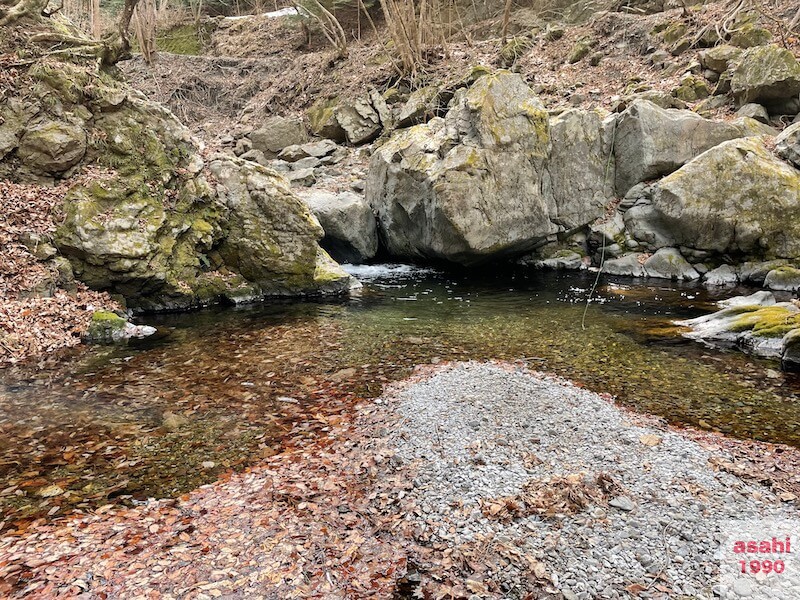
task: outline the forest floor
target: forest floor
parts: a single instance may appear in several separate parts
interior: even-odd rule
[[[358,33],[351,31],[347,57],[338,59],[321,37],[309,45],[297,19],[254,16],[231,21],[226,19],[213,35],[202,57],[161,53],[150,67],[140,57],[121,65],[131,82],[153,99],[169,106],[182,120],[213,146],[221,136],[246,134],[270,115],[299,114],[320,98],[362,96],[372,88],[383,91],[396,85],[414,89],[431,84],[446,88],[464,80],[475,65],[511,68],[523,75],[548,108],[587,107],[611,108],[623,96],[643,90],[670,92],[679,84],[680,77],[697,57],[701,43],[676,56],[669,55],[673,42],[660,33],[667,29],[682,31],[691,40],[714,28],[731,8],[730,3],[719,1],[686,11],[675,9],[648,15],[600,10],[585,23],[563,25],[563,35],[557,39],[541,33],[529,39],[534,31],[544,32],[548,24],[539,13],[525,8],[512,11],[508,38],[521,41],[518,57],[510,64],[502,57],[501,18],[488,18],[451,31],[448,43],[428,49],[426,65],[412,76],[398,76],[382,39],[386,37],[380,18],[377,23],[379,38],[363,24]],[[775,9],[757,16],[759,25],[772,32],[774,43],[784,44],[800,56],[800,40],[780,29],[800,8],[800,0],[788,0]],[[566,59],[578,42],[583,39],[591,46],[590,55],[571,65]],[[666,51],[677,67],[671,74],[651,60],[655,50]],[[715,110],[717,118],[732,117],[732,106]]]
[[[610,398],[589,392],[561,379],[526,369],[523,364],[470,362],[420,368],[409,380],[388,386],[383,396],[350,410],[310,416],[320,433],[244,472],[233,474],[174,500],[154,500],[133,508],[104,507],[95,513],[33,526],[0,539],[0,595],[23,598],[253,598],[472,597],[585,598],[710,596],[719,570],[714,554],[722,520],[795,516],[800,451],[770,444],[736,441],[704,433],[673,429],[615,406]]]

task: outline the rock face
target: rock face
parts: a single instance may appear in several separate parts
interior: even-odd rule
[[[653,204],[662,221],[678,244],[694,249],[735,256],[760,257],[766,259],[800,257],[800,221],[787,216],[800,214],[800,172],[773,156],[758,137],[726,142],[703,154],[660,182],[653,199]]]
[[[549,204],[557,209],[551,220],[567,230],[582,226],[593,221],[602,215],[607,205],[614,195],[615,163],[611,154],[614,118],[600,111],[584,111],[573,108],[550,120],[551,146],[543,179],[543,190]],[[576,161],[580,161],[580,176],[576,175]]]
[[[731,84],[731,89],[739,104],[785,99],[800,94],[800,65],[790,50],[773,45],[750,48],[742,55],[734,72]]]
[[[614,147],[617,167],[616,172],[616,191],[623,197],[634,184],[669,174],[703,152],[725,141],[746,136],[774,133],[771,129],[750,119],[743,119],[730,123],[707,120],[690,111],[670,109],[665,110],[648,101],[636,100],[619,117]]]
[[[314,133],[322,137],[339,142],[346,141],[354,145],[358,145],[374,140],[382,130],[382,122],[379,113],[373,105],[370,98],[362,97],[352,101],[341,101],[337,98],[326,100],[319,100],[312,105],[307,114]]]
[[[131,308],[147,310],[186,308],[223,300],[237,302],[275,295],[296,295],[340,292],[349,289],[350,279],[317,244],[324,234],[316,219],[277,173],[241,159],[218,157],[206,164],[188,130],[166,109],[145,99],[90,65],[84,68],[66,62],[63,66],[31,69],[30,75],[37,83],[31,89],[47,101],[35,96],[16,149],[0,161],[0,171],[21,178],[44,172],[59,175],[92,166],[90,174],[71,178],[63,202],[61,224],[50,242],[68,259],[76,277],[92,287],[123,295]]]
[[[371,209],[362,196],[349,192],[337,194],[319,191],[315,191],[304,195],[303,199],[320,222],[325,233],[321,244],[336,261],[357,264],[362,263],[374,257],[378,249],[378,239],[376,219]]]
[[[548,115],[536,96],[518,75],[503,71],[479,78],[468,90],[459,90],[445,119],[436,118],[426,124],[399,131],[376,151],[371,161],[365,195],[377,214],[383,239],[389,252],[395,256],[442,259],[468,265],[532,249],[537,241],[561,229],[550,219],[558,214],[556,208],[541,190],[541,180],[550,141]]]
[[[263,152],[268,157],[274,157],[282,150],[289,146],[302,144],[308,141],[308,134],[302,120],[282,117],[272,117],[265,122],[262,127],[250,134],[252,149]]]

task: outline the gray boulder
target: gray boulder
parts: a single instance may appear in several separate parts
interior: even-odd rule
[[[765,107],[756,103],[748,103],[743,106],[737,111],[736,116],[751,118],[761,123],[768,124],[770,120],[769,113]]]
[[[736,284],[739,280],[739,277],[736,269],[730,265],[724,264],[706,273],[703,278],[704,283],[710,286],[727,286]]]
[[[793,217],[800,213],[800,172],[775,157],[758,137],[726,142],[706,152],[662,180],[653,198],[653,204],[664,224],[680,246],[721,254],[791,258],[800,256],[800,220]]]
[[[366,188],[367,200],[377,213],[382,236],[390,253],[402,257],[437,258],[468,265],[507,255],[522,254],[531,249],[542,239],[563,229],[556,223],[557,209],[542,191],[541,181],[550,142],[548,114],[537,97],[519,75],[502,71],[479,78],[468,90],[458,91],[445,119],[435,118],[426,124],[399,131],[375,151],[370,164]]]
[[[739,104],[784,99],[800,94],[800,65],[790,50],[773,45],[768,45],[751,48],[745,51],[735,68],[731,82],[731,89],[736,99]]]
[[[740,267],[739,271],[741,281],[746,282],[754,283],[758,285],[763,285],[767,275],[773,270],[785,266],[789,265],[789,261],[784,259],[763,262],[753,261],[746,261]]]
[[[751,135],[774,134],[774,130],[750,119],[741,119],[734,122],[721,122],[708,120],[690,111],[661,108],[650,102],[637,100],[619,116],[614,144],[616,163],[616,191],[622,197],[635,184],[669,174],[703,152],[725,141]]]
[[[602,267],[603,272],[610,275],[637,277],[641,277],[645,276],[643,264],[646,259],[646,254],[633,253],[627,254],[621,257],[608,260],[605,261]]]
[[[662,248],[644,262],[643,266],[646,276],[650,277],[674,280],[685,280],[692,281],[700,278],[699,274],[685,259],[677,249],[673,248]]]
[[[65,172],[79,163],[84,157],[87,151],[87,139],[86,132],[83,126],[62,121],[47,120],[27,127],[19,143],[18,155],[23,164],[35,172],[50,175],[57,175]]]
[[[399,127],[406,127],[424,122],[434,116],[440,93],[438,88],[434,86],[427,86],[416,90],[410,94],[409,98],[400,110],[397,119],[397,123]]]
[[[543,177],[543,192],[548,201],[556,210],[551,220],[568,230],[583,226],[604,214],[605,208],[614,197],[615,162],[611,153],[614,118],[599,110],[587,110],[572,109],[550,119],[550,151]],[[580,176],[576,175],[576,163],[581,165]]]
[[[764,283],[765,287],[775,290],[792,291],[800,290],[800,270],[789,266],[783,266],[769,272],[766,277]]]
[[[301,119],[276,116],[270,118],[257,130],[252,132],[249,136],[252,144],[252,148],[261,151],[268,157],[275,157],[282,150],[288,146],[303,144],[309,139],[304,123]]]
[[[359,145],[373,140],[378,137],[382,129],[380,116],[367,98],[359,98],[353,101],[340,104],[334,112],[336,120],[344,132],[347,140],[350,144]]]
[[[780,157],[794,165],[795,167],[800,168],[800,123],[796,123],[784,130],[776,139],[776,152]]]
[[[360,264],[374,257],[378,249],[378,237],[376,220],[372,210],[362,196],[349,192],[336,194],[322,191],[313,191],[300,195],[319,221],[325,233],[321,244],[337,262]]]
[[[743,50],[731,45],[722,44],[711,48],[704,50],[699,53],[699,58],[701,65],[705,68],[720,74],[726,71],[741,57]]]

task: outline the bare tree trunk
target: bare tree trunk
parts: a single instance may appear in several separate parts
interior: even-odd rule
[[[502,43],[504,46],[507,42],[507,35],[509,23],[510,16],[513,0],[506,0],[504,9],[502,27]]]
[[[100,0],[91,0],[91,19],[90,17],[92,36],[96,39],[100,39],[102,35],[102,27],[100,9]]]
[[[130,46],[129,33],[128,33],[134,10],[139,0],[125,0],[116,31],[104,39],[106,49],[101,59],[103,64],[109,66],[131,57]]]

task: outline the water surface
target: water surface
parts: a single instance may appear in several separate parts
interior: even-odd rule
[[[0,530],[23,526],[29,517],[61,515],[109,503],[134,503],[150,497],[176,496],[218,477],[222,472],[247,465],[325,427],[358,398],[377,396],[385,383],[408,375],[416,364],[463,359],[524,359],[533,367],[558,373],[598,391],[614,394],[621,404],[662,416],[671,423],[685,423],[734,435],[800,446],[800,379],[779,372],[779,364],[715,349],[681,338],[671,321],[710,312],[713,300],[753,290],[707,290],[691,285],[603,279],[584,317],[585,303],[594,275],[525,272],[449,273],[404,266],[354,267],[366,284],[360,296],[344,301],[275,303],[243,308],[218,308],[192,313],[150,316],[145,321],[160,328],[156,337],[119,348],[95,348],[62,355],[59,359],[0,372]]]

